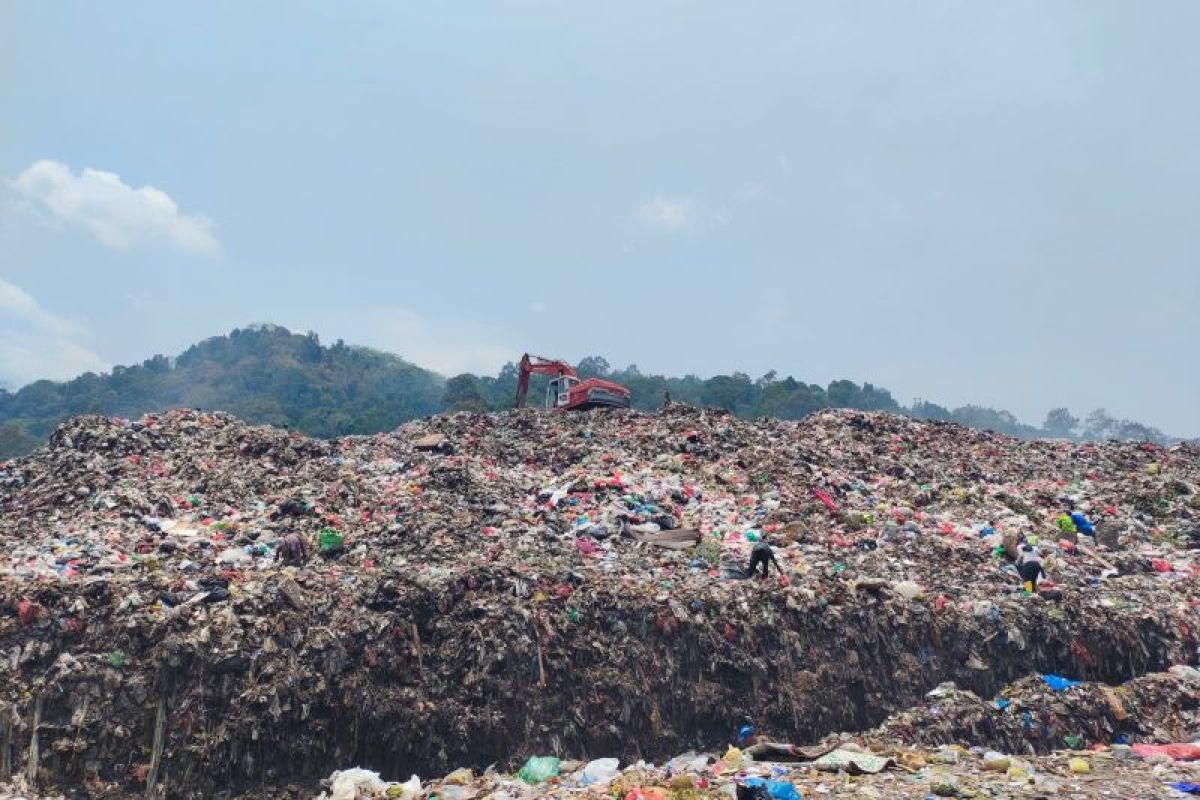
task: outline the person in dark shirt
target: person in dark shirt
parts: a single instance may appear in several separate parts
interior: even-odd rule
[[[1033,546],[1025,544],[1017,559],[1017,568],[1026,590],[1031,593],[1036,593],[1038,580],[1046,574],[1042,565],[1040,552]]]
[[[758,574],[758,566],[762,564],[762,570],[760,578],[764,580],[768,577],[769,565],[774,564],[777,573],[783,573],[777,561],[772,548],[765,540],[759,540],[752,549],[748,570],[748,577]]]

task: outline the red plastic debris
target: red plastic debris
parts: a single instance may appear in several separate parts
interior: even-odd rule
[[[829,494],[822,489],[814,487],[812,490],[812,494],[820,501],[824,504],[830,513],[837,513],[837,507]]]
[[[31,625],[41,618],[45,610],[43,606],[34,601],[26,599],[23,599],[18,602],[18,616],[20,621],[23,626],[27,626]]]

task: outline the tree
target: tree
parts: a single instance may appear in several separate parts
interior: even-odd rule
[[[1116,437],[1118,424],[1117,420],[1109,416],[1105,409],[1100,408],[1091,412],[1087,417],[1084,423],[1083,438],[1094,440],[1102,440]]]
[[[1052,408],[1047,414],[1042,427],[1045,431],[1053,436],[1065,438],[1072,438],[1080,422],[1079,418],[1072,415],[1067,407]]]
[[[725,409],[738,414],[748,411],[754,404],[756,388],[747,373],[736,372],[732,375],[717,375],[705,381],[702,397],[705,404]]]
[[[912,416],[919,419],[950,421],[952,417],[950,411],[946,408],[937,404],[917,398],[913,403],[910,410]]]
[[[34,449],[38,443],[37,439],[31,436],[19,425],[15,423],[10,423],[0,426],[0,459],[6,459],[26,454]]]
[[[600,356],[588,356],[581,360],[577,366],[577,374],[583,379],[606,376],[611,371],[611,367],[608,361],[604,358]]]
[[[831,408],[861,408],[861,391],[858,385],[848,380],[838,380],[830,383],[827,390],[827,397]]]
[[[900,406],[887,389],[876,387],[869,383],[864,383],[861,394],[862,406],[863,410],[886,411],[895,412],[900,410]]]
[[[477,377],[468,373],[462,373],[447,380],[442,400],[443,407],[448,411],[460,411],[483,412],[487,411],[487,405]]]
[[[1157,428],[1129,420],[1122,420],[1118,425],[1115,435],[1117,439],[1136,441],[1145,441],[1165,444],[1168,438]]]

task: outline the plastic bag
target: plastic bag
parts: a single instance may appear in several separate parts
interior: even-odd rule
[[[1040,676],[1044,683],[1056,692],[1060,692],[1075,686],[1080,682],[1052,674],[1049,674]]]
[[[618,774],[619,760],[615,758],[600,758],[588,763],[581,772],[579,781],[581,786],[588,786],[598,784],[608,783]]]
[[[912,581],[906,580],[894,584],[892,588],[897,594],[906,599],[911,601],[924,596],[924,589],[918,584]]]
[[[323,528],[318,535],[318,549],[324,553],[336,550],[342,546],[344,539],[342,534],[330,528]]]
[[[560,767],[559,758],[550,756],[542,757],[531,756],[518,772],[518,778],[527,784],[534,785],[540,784],[552,777],[558,776]]]
[[[1146,758],[1156,755],[1164,755],[1174,760],[1189,761],[1200,759],[1200,744],[1189,743],[1157,744],[1133,744],[1132,749],[1133,753],[1139,757]]]
[[[443,780],[443,784],[460,785],[465,785],[471,783],[474,779],[474,774],[470,769],[464,768],[459,768],[448,774]]]
[[[399,798],[402,800],[411,800],[421,794],[422,790],[421,782],[418,776],[412,775],[409,780],[402,784],[391,784],[386,792],[388,798]]]
[[[337,771],[331,776],[330,785],[328,794],[322,793],[319,797],[328,800],[355,800],[361,795],[367,797],[377,796],[383,797],[388,788],[388,784],[381,779],[378,773],[360,768],[354,768],[346,770]]]
[[[722,757],[721,762],[724,768],[731,770],[739,768],[743,761],[743,751],[736,747],[730,746]]]
[[[792,783],[785,781],[765,781],[760,778],[747,778],[742,785],[753,788],[764,787],[771,800],[802,800],[801,796]]]

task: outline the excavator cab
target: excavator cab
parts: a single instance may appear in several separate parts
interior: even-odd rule
[[[571,388],[581,382],[578,378],[570,375],[563,374],[548,381],[545,407],[550,410],[567,407],[571,402]]]

